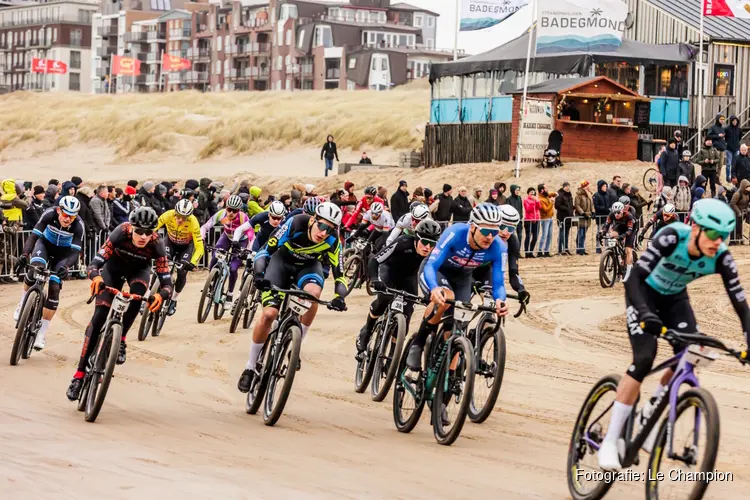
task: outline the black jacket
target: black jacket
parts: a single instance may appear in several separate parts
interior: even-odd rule
[[[399,189],[397,189],[391,197],[390,202],[390,208],[393,218],[395,221],[399,220],[402,216],[409,212],[409,205],[410,205],[408,192],[405,192]]]
[[[372,164],[372,162],[370,158],[369,157],[367,158],[361,158],[359,162],[359,164]],[[325,146],[324,147],[325,149]]]
[[[94,221],[92,212],[89,206],[91,198],[79,192],[77,192],[75,196],[80,202],[79,218],[83,221],[85,229],[89,234],[95,231],[97,227]]]
[[[48,208],[46,199],[38,200],[32,196],[28,206],[25,210],[23,216],[24,230],[32,230],[40,219],[44,211]]]
[[[665,183],[671,186],[675,185],[679,176],[679,167],[680,159],[678,151],[668,147],[665,151],[662,152],[659,161],[660,172],[664,179]]]
[[[597,190],[593,197],[593,203],[596,216],[605,216],[605,217],[609,214],[611,206],[609,202],[608,191],[602,192],[601,189],[603,185],[608,185],[606,181],[600,179],[597,183]]]
[[[200,222],[202,224],[206,222],[210,216],[216,212],[216,207],[213,198],[213,194],[209,186],[212,181],[208,178],[201,178],[200,181],[198,191],[198,206],[194,211],[194,213]]]
[[[157,199],[155,194],[147,191],[141,186],[135,198],[137,203],[141,206],[145,206],[150,207],[158,214],[156,215],[160,215],[164,212],[161,202]]]
[[[695,180],[695,166],[692,161],[688,160],[689,161],[681,161],[678,166],[679,170],[677,174],[677,178],[678,180],[682,174],[687,177],[691,185]],[[675,187],[677,184],[675,181]]]
[[[715,122],[708,131],[706,137],[712,139],[712,143],[713,147],[720,151],[725,151],[727,147],[726,137],[722,137],[719,135],[725,133],[724,127],[720,123],[719,119],[721,115],[717,114]]]
[[[323,146],[321,150],[321,161],[324,157],[327,159],[332,161],[335,156],[336,161],[340,161],[338,157],[336,143],[334,142],[326,142]]]
[[[452,211],[453,205],[453,200],[452,196],[441,193],[434,199],[438,204],[437,208],[433,216],[434,220],[441,222],[446,222],[451,220]]]
[[[458,195],[453,201],[453,206],[452,210],[453,214],[453,222],[469,222],[471,212],[473,207],[471,202],[468,198]]]
[[[750,156],[746,155],[739,154],[734,157],[732,171],[732,175],[738,179],[738,182],[740,182],[744,179],[750,179]]]
[[[567,218],[574,216],[574,201],[572,192],[567,192],[562,188],[558,191],[558,195],[555,199],[556,216],[558,221],[562,221]]]
[[[740,143],[742,136],[742,130],[739,124],[739,119],[735,116],[730,116],[728,124],[724,130],[727,149],[733,153],[736,153],[740,148]],[[732,123],[736,121],[736,126]]]

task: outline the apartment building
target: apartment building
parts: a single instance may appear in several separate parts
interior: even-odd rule
[[[57,91],[74,91],[89,92],[91,79],[91,21],[98,8],[98,2],[82,0],[61,0],[45,2],[27,2],[0,6],[0,85],[6,90]],[[39,74],[31,71],[32,58],[59,60],[67,64],[68,70],[66,74]]]

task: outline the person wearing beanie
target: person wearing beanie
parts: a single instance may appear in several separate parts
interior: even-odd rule
[[[150,207],[159,215],[163,212],[163,208],[155,193],[156,189],[156,185],[151,181],[146,181],[138,191],[134,199],[138,206],[145,207],[143,206]]]
[[[514,184],[510,186],[510,195],[506,200],[506,204],[514,207],[518,211],[520,218],[516,233],[520,242],[523,242],[523,227],[524,213],[523,200],[521,196],[521,187]]]
[[[125,189],[124,191],[124,195],[133,197],[134,196],[137,194],[136,188],[132,186],[128,185]]]
[[[434,202],[429,206],[430,210],[433,214],[433,219],[439,223],[444,228],[449,225],[453,211],[453,206],[452,187],[448,184],[443,184],[443,192],[437,196]]]
[[[53,185],[58,186],[60,185],[60,181],[57,179],[53,178],[49,180],[48,185]]]
[[[81,177],[75,176],[71,178],[71,183],[72,181],[76,188],[77,189],[79,189],[81,186],[83,182]]]
[[[483,203],[483,188],[480,186],[476,186],[478,187],[475,187],[472,194],[469,198],[471,202],[473,207],[477,206],[479,204]]]
[[[60,189],[59,186],[50,183],[45,191],[44,199],[46,208],[54,206]]]
[[[587,255],[585,248],[587,231],[591,224],[592,217],[595,212],[590,188],[590,184],[587,180],[583,180],[580,184],[574,200],[574,206],[575,214],[578,218],[578,227],[576,241],[576,253],[579,255]]]
[[[189,189],[193,191],[197,191],[199,187],[199,183],[197,180],[193,179],[188,179],[185,183],[185,189]]]
[[[666,150],[661,153],[658,161],[659,167],[659,171],[662,177],[664,185],[671,187],[676,185],[680,170],[679,166],[680,160],[679,154],[677,150],[677,142],[675,138],[670,138]]]
[[[33,230],[37,223],[48,206],[45,197],[45,191],[44,187],[40,185],[36,185],[33,189],[33,196],[26,200],[28,202],[28,206],[24,212],[23,221],[25,230]]]
[[[494,205],[498,206],[501,204],[499,198],[499,192],[498,190],[493,188],[489,191],[489,195],[485,202]]]
[[[557,212],[557,219],[559,228],[558,245],[558,253],[561,255],[572,255],[569,249],[569,233],[572,226],[572,218],[574,215],[574,202],[569,182],[564,182],[559,190],[555,202],[555,208]]]
[[[716,185],[720,183],[718,176],[721,169],[722,160],[724,153],[713,146],[713,142],[711,136],[707,135],[704,141],[704,146],[699,152],[695,159],[695,163],[701,166],[701,174],[710,182],[712,197],[716,195]]]
[[[409,198],[408,185],[405,180],[400,180],[398,189],[391,195],[390,204],[390,209],[394,220],[398,221],[401,217],[409,212],[409,207],[410,203]]]
[[[426,187],[423,189],[424,193],[424,200],[425,204],[430,205],[434,202],[433,196],[433,192],[430,188]]]
[[[137,190],[138,188],[138,181],[136,180],[129,180],[126,185],[132,187]]]

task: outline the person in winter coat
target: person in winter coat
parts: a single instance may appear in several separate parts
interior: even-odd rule
[[[720,162],[716,166],[716,172],[720,174],[721,167],[724,163],[725,152],[727,148],[726,136],[724,127],[726,120],[725,116],[717,113],[714,125],[711,126],[707,132],[706,137],[711,138],[713,142],[713,147],[719,152]]]
[[[722,186],[718,186],[717,190],[717,194],[715,198],[729,205],[730,201],[727,197],[727,189]]]
[[[608,191],[608,195],[610,202],[610,206],[619,200],[619,198],[625,195],[624,190],[622,186],[622,179],[620,175],[614,175],[612,181],[609,186]]]
[[[496,182],[494,186],[494,189],[498,191],[498,204],[501,205],[506,204],[506,198],[505,193],[507,188],[505,183],[500,182]]]
[[[673,198],[674,192],[677,188],[667,188],[665,187],[659,196],[654,203],[653,211],[655,213],[662,209],[666,204],[673,204]]]
[[[452,211],[454,224],[456,222],[469,222],[470,216],[473,206],[467,195],[468,194],[467,189],[464,185],[459,188],[457,197],[453,201]]]
[[[696,179],[691,188],[691,198],[693,203],[698,200],[702,198],[705,192],[707,183],[705,176],[699,175]],[[704,190],[699,194],[698,193],[698,189]]]
[[[558,191],[557,197],[555,200],[555,208],[557,212],[557,219],[559,228],[558,247],[558,253],[561,255],[572,255],[569,249],[569,233],[572,226],[572,218],[574,215],[574,203],[573,196],[571,192],[570,183],[564,182],[562,186]]]
[[[381,198],[383,200],[383,204],[386,209],[386,210],[390,211],[390,206],[388,200],[388,189],[384,186],[380,185],[378,186],[377,187],[377,196]]]
[[[554,199],[558,194],[554,192],[550,193],[544,184],[539,184],[537,188],[538,197],[540,202],[540,238],[537,257],[550,257],[550,249],[552,237],[552,226],[554,215]]]
[[[433,197],[433,192],[430,188],[426,187],[424,189],[424,203],[428,205],[429,207],[435,201]]]
[[[632,185],[629,194],[631,201],[630,205],[635,209],[636,213],[636,223],[641,225],[642,221],[642,216],[644,212],[644,208],[647,210],[651,203],[641,196],[638,187]]]
[[[574,210],[575,214],[578,218],[578,226],[576,242],[576,253],[579,255],[588,255],[585,249],[587,231],[591,224],[591,219],[595,212],[592,197],[590,191],[590,183],[586,180],[581,182],[574,200]]]
[[[91,211],[96,231],[105,232],[109,230],[110,226],[111,213],[107,201],[108,191],[106,186],[99,186],[96,191],[96,195],[90,200],[89,207]]]
[[[325,160],[325,176],[328,177],[328,172],[333,170],[333,160],[340,161],[338,156],[336,144],[332,135],[328,135],[326,142],[323,146],[321,150],[321,160]]]
[[[47,185],[44,198],[47,208],[51,207],[56,205],[56,201],[61,188],[53,184]]]
[[[690,187],[688,183],[688,179],[684,176],[681,176],[678,180],[678,185],[674,190],[674,202],[675,208],[679,215],[681,223],[685,221],[687,212],[689,212],[691,205],[692,196]]]
[[[718,176],[721,166],[723,154],[713,146],[711,137],[707,136],[704,141],[704,147],[701,149],[696,158],[696,163],[701,166],[701,173],[710,183],[712,196],[715,196],[716,184],[719,184]]]
[[[741,242],[743,238],[743,221],[747,219],[747,214],[750,207],[750,180],[745,179],[740,182],[738,190],[732,197],[730,203],[730,207],[734,210],[736,217],[736,224],[735,231],[731,239],[734,240],[729,244],[737,244],[734,242]]]
[[[121,188],[116,188],[115,193],[115,199],[112,206],[112,221],[111,226],[115,227],[125,222],[128,222],[129,215],[132,209],[132,205],[130,201],[126,200],[126,196]]]
[[[483,189],[480,187],[475,187],[472,196],[469,198],[472,203],[474,207],[479,204],[483,203]]]
[[[679,154],[676,148],[677,144],[675,138],[670,138],[668,142],[668,147],[661,155],[659,159],[659,169],[663,179],[664,185],[672,187],[676,185],[679,174],[679,167],[680,159]]]
[[[200,179],[198,190],[198,206],[195,208],[194,213],[202,225],[208,220],[208,218],[216,212],[216,206],[214,200],[214,190],[210,187],[212,183],[211,179],[205,177]]]
[[[263,206],[260,205],[260,200],[262,192],[261,188],[257,186],[252,186],[249,190],[249,196],[247,204],[247,212],[248,216],[252,218],[256,215],[261,213],[265,210]]]
[[[408,186],[406,180],[401,180],[399,183],[398,188],[391,197],[390,202],[390,208],[394,221],[398,221],[401,217],[409,212],[409,207],[410,203],[409,198]]]
[[[499,192],[498,190],[493,188],[489,192],[489,196],[485,201],[485,203],[489,203],[497,206],[501,205],[499,197]]]
[[[684,176],[688,178],[689,182],[692,184],[695,179],[695,167],[691,160],[692,153],[686,149],[682,153],[682,157],[678,167],[678,174],[677,179],[680,176]],[[676,181],[675,183],[672,187],[676,186]]]
[[[77,190],[75,197],[79,200],[81,206],[79,212],[78,216],[83,223],[86,231],[89,235],[93,234],[96,230],[97,227],[93,218],[92,212],[90,208],[90,203],[93,196],[93,191],[88,187],[84,186]]]
[[[731,181],[730,167],[734,164],[733,160],[739,153],[740,147],[740,143],[742,136],[742,130],[740,126],[739,119],[733,115],[729,117],[729,122],[724,130],[726,145],[725,157],[726,173],[726,178],[727,182]]]
[[[592,196],[592,201],[594,208],[594,214],[596,219],[597,229],[597,235],[601,230],[601,228],[605,223],[611,209],[611,205],[609,204],[608,185],[606,181],[601,178],[597,183],[597,192]],[[601,253],[600,239],[596,238],[596,253]]]
[[[505,203],[514,207],[518,212],[520,217],[520,221],[517,227],[517,234],[519,242],[523,242],[523,223],[524,217],[523,204],[523,200],[521,196],[521,190],[520,186],[513,184],[510,188],[510,196],[508,196]]]
[[[681,158],[686,146],[685,145],[682,135],[682,133],[680,130],[676,130],[673,135],[674,138],[676,142],[676,149],[678,153],[678,156]]]
[[[23,212],[27,209],[29,204],[20,195],[14,179],[10,178],[2,181],[0,185],[2,189],[2,193],[0,196],[0,207],[4,212],[5,218],[9,224],[21,226],[23,223]]]
[[[539,232],[540,222],[540,216],[541,204],[537,195],[537,191],[534,187],[527,188],[527,197],[523,200],[524,216],[523,222],[525,237],[523,244],[524,252],[526,258],[533,258]]]
[[[444,227],[448,225],[451,219],[453,205],[452,188],[449,184],[444,184],[442,193],[436,197],[436,199],[430,207],[430,210],[433,214],[433,219],[438,222]]]
[[[750,179],[750,156],[748,156],[748,146],[742,143],[737,154],[734,158],[731,172],[730,183],[733,176],[740,182],[745,179]]]
[[[30,197],[28,206],[24,213],[23,219],[24,225],[24,230],[30,231],[34,228],[46,209],[49,208],[48,203],[45,197],[45,190],[43,186],[38,185],[33,188],[33,195]]]

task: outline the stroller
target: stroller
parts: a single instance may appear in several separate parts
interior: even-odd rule
[[[541,168],[557,168],[562,166],[563,164],[560,158],[562,144],[563,142],[563,133],[557,130],[553,130],[548,137],[548,145],[544,153],[541,164]]]

